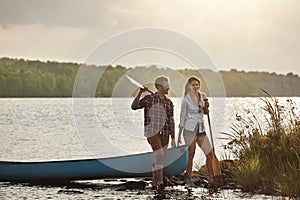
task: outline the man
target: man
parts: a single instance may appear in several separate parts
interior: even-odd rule
[[[140,100],[142,93],[148,90],[148,88],[140,89],[140,90],[132,103],[131,107],[133,110],[140,109],[144,108],[144,134],[147,138],[148,143],[151,145],[154,155],[154,161],[152,173],[152,187],[161,190],[164,188],[163,181],[163,171],[165,156],[169,141],[169,136],[171,136],[172,140],[171,146],[175,148],[174,116],[173,118],[174,107],[172,102],[166,95],[168,94],[169,88],[168,78],[162,76],[155,79],[155,85],[157,92],[147,95]]]

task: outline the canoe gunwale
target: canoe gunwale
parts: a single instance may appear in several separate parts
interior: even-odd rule
[[[93,161],[97,160],[102,161],[114,159],[123,158],[128,158],[137,156],[141,156],[153,153],[154,152],[144,152],[142,153],[134,154],[118,156],[111,157],[99,158],[94,158],[71,160],[63,160],[45,161],[0,161],[0,164],[34,164],[51,163],[68,162],[70,162]],[[187,147],[187,145],[182,145],[180,146],[176,146],[178,147],[168,149],[168,151],[177,149],[181,149]]]

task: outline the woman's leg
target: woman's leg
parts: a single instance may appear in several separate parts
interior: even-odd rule
[[[188,165],[186,171],[186,175],[188,179],[191,179],[192,175],[193,162],[194,154],[195,156],[196,142],[196,138],[192,137],[184,137],[185,142],[188,146]]]
[[[213,169],[212,165],[213,155],[212,147],[207,136],[202,136],[204,137],[198,137],[197,139],[197,143],[204,153],[205,153],[206,157],[206,162],[207,174],[209,178],[212,178],[213,176]]]

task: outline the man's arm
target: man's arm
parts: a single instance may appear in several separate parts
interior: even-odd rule
[[[131,108],[134,110],[141,109],[142,107],[140,104],[140,98],[143,92],[147,91],[149,89],[145,87],[144,89],[141,88],[133,101],[131,105]]]
[[[171,143],[172,148],[176,147],[175,138],[175,126],[174,117],[172,116],[169,118],[170,122],[170,135],[172,140]]]
[[[171,100],[171,108],[168,113],[169,127],[170,135],[172,140],[171,143],[172,148],[176,147],[175,138],[175,127],[174,112],[174,106]]]
[[[169,124],[170,122],[170,135],[173,140],[175,137],[175,126],[174,117],[172,116],[168,119],[170,120]]]

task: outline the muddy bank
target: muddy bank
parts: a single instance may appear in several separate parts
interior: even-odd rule
[[[212,190],[210,190],[205,173],[205,168],[201,168],[198,172],[194,172],[193,181],[195,183],[195,187],[189,189],[185,187],[185,178],[184,174],[177,176],[167,177],[165,189],[163,193],[159,193],[151,188],[151,179],[149,178],[112,179],[100,180],[76,181],[66,184],[49,185],[31,184],[24,184],[2,183],[0,189],[6,192],[2,194],[6,197],[11,194],[12,198],[16,195],[15,191],[19,191],[19,196],[14,199],[26,197],[26,195],[34,193],[38,197],[47,195],[52,199],[286,199],[282,197],[274,195],[268,195],[243,192],[240,186],[238,186],[230,176],[230,168],[223,167],[223,173],[224,184],[222,187]],[[228,165],[232,164],[231,161],[226,161]],[[27,191],[32,191],[31,193]]]
[[[107,199],[284,199],[283,197],[267,195],[246,193],[241,191],[237,186],[226,185],[211,192],[207,186],[207,182],[204,176],[197,176],[193,177],[196,186],[195,188],[187,189],[185,186],[184,175],[174,177],[170,177],[167,185],[163,193],[159,193],[151,188],[151,183],[150,179],[121,179],[101,180],[81,182],[75,182],[70,185],[59,191],[60,193],[64,193],[68,196],[76,195],[77,197],[80,193],[81,196],[87,193],[93,192],[97,197]]]

